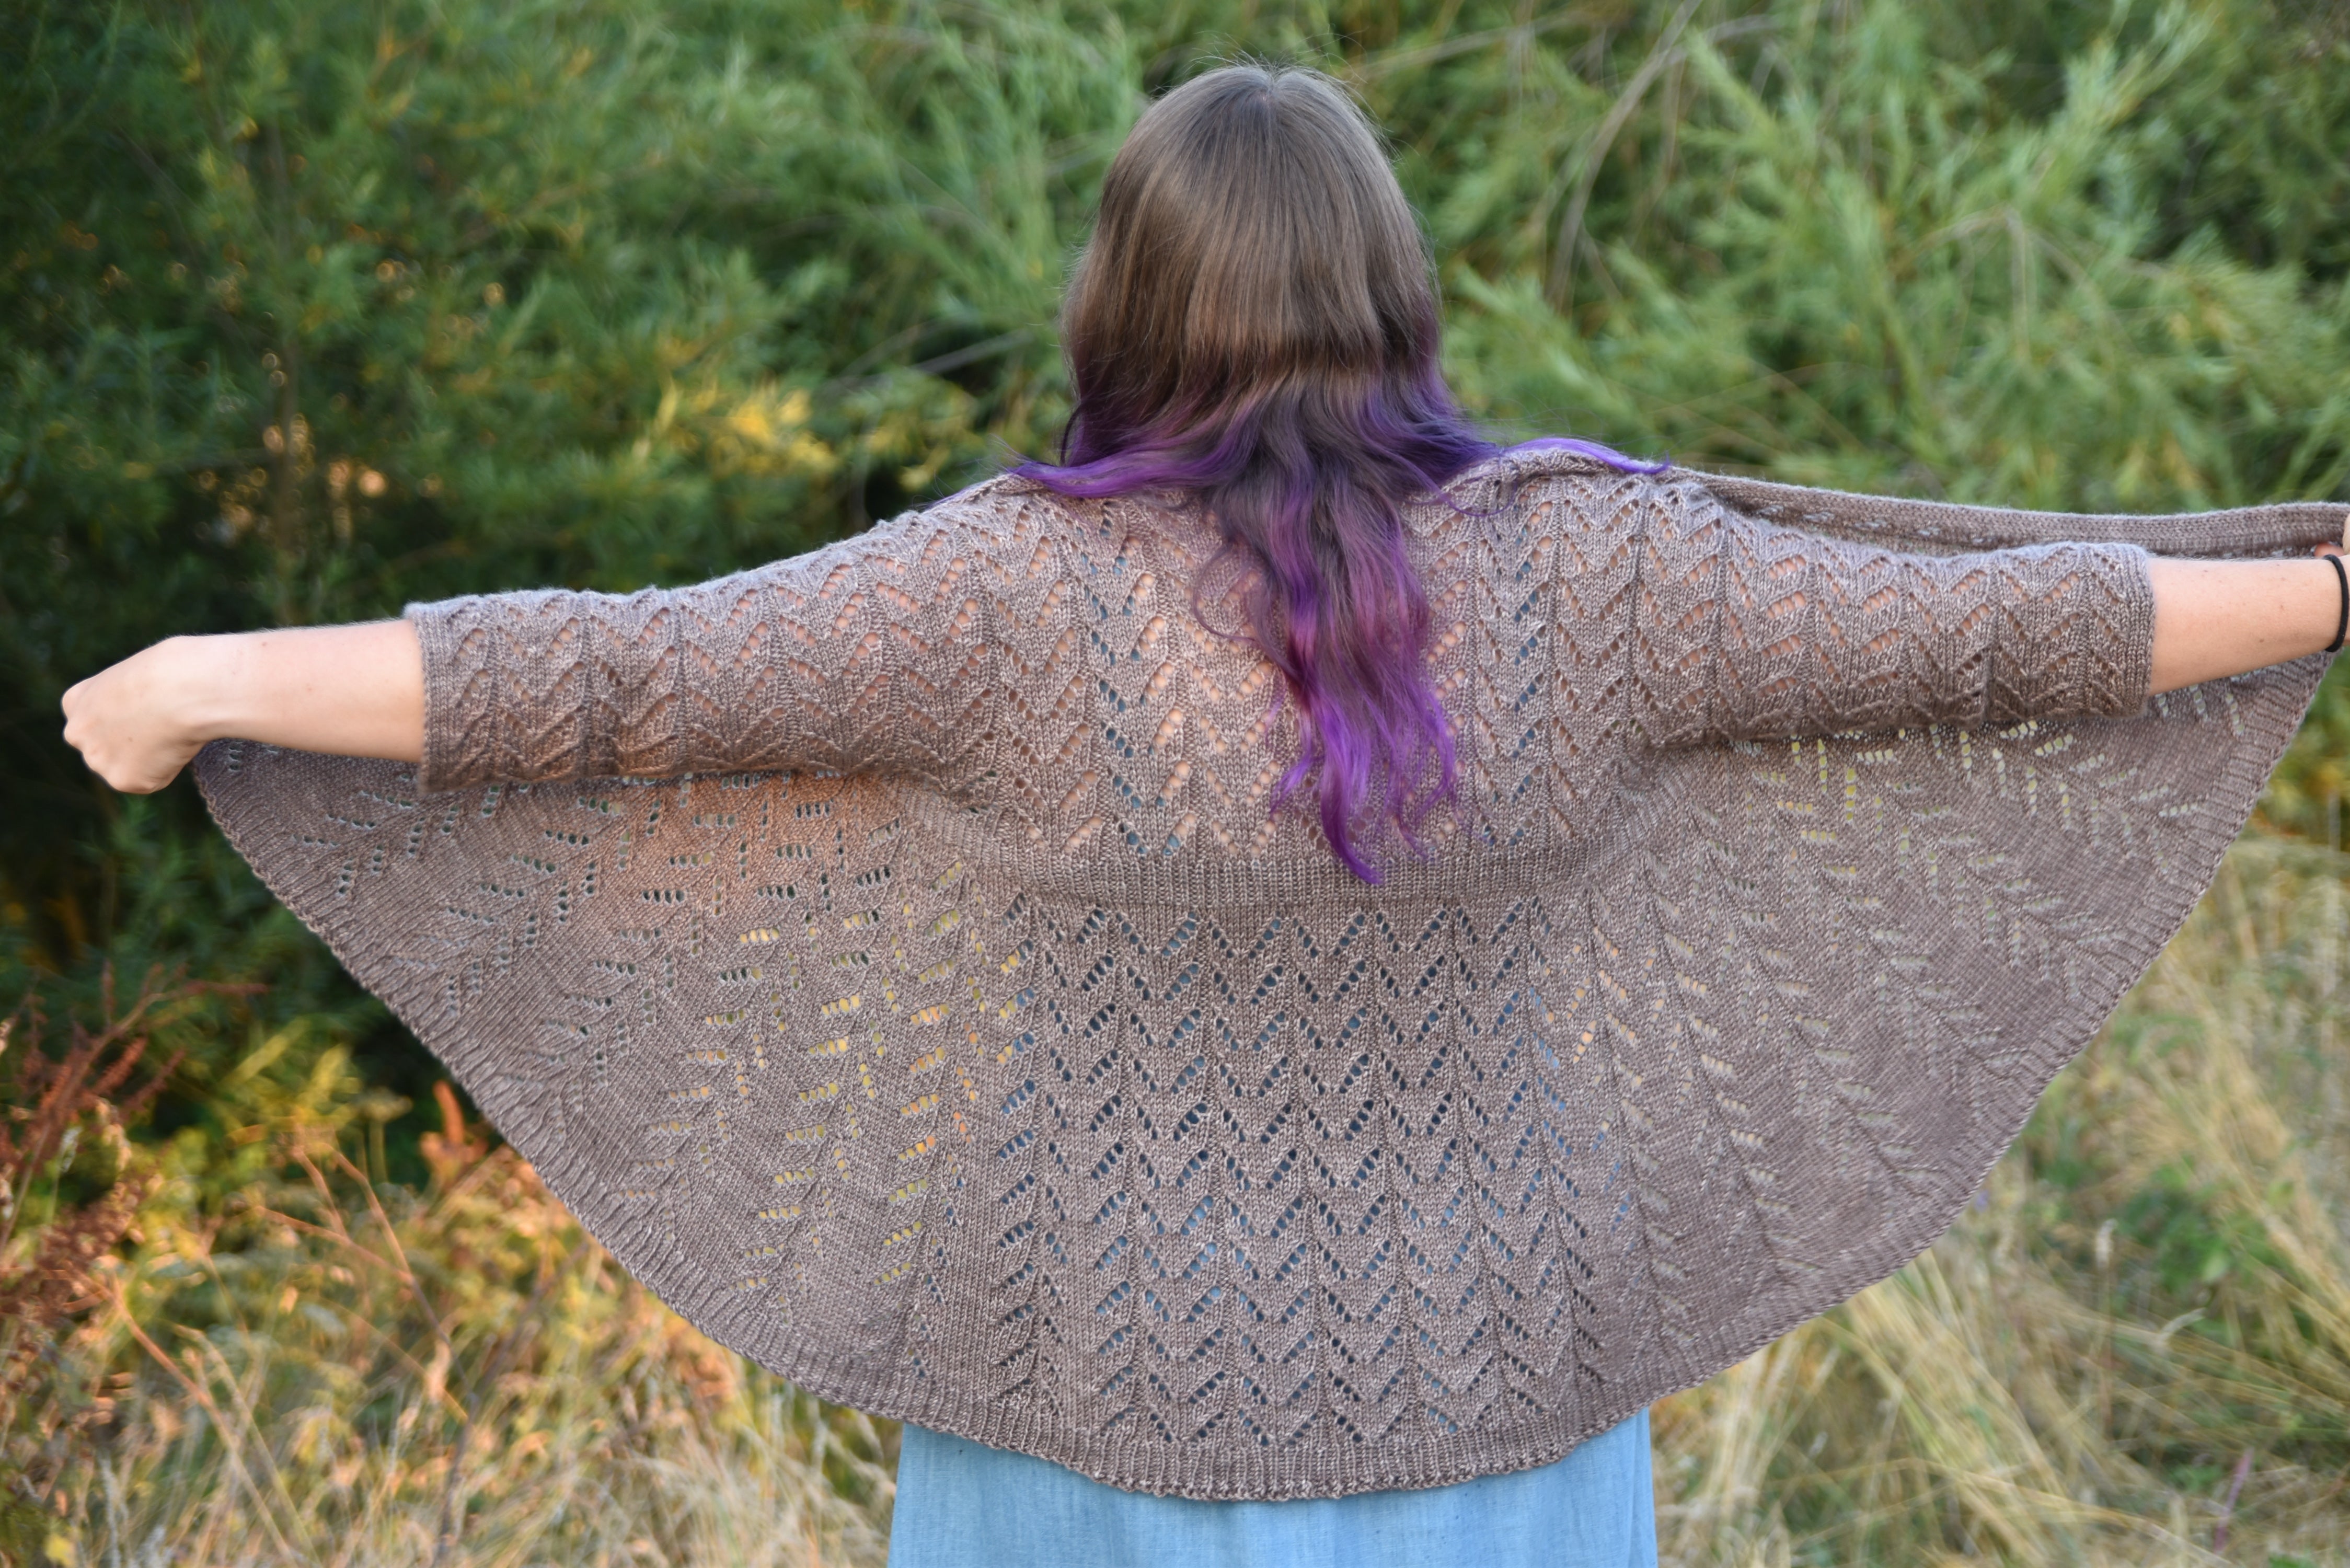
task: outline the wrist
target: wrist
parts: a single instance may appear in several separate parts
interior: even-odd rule
[[[156,646],[162,665],[156,674],[158,701],[168,716],[166,722],[192,750],[215,740],[240,736],[248,731],[249,681],[244,680],[248,638],[239,634],[173,637]]]

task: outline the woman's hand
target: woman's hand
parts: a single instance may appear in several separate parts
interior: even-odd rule
[[[204,667],[215,660],[214,639],[174,638],[151,647],[68,689],[61,704],[66,716],[65,739],[107,783],[124,793],[147,794],[162,788],[210,738],[201,718],[217,678]]]
[[[422,662],[416,633],[405,620],[166,640],[73,686],[64,694],[65,738],[108,784],[127,793],[149,794],[165,786],[205,742],[234,737],[311,751],[414,762],[421,759],[423,732]]]

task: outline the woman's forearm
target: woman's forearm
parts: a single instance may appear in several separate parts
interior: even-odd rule
[[[167,639],[78,684],[65,694],[66,738],[111,785],[134,794],[160,790],[206,742],[238,737],[307,751],[413,762],[422,758],[424,709],[421,650],[414,629],[404,619],[331,627]]]
[[[203,714],[204,740],[234,737],[315,752],[413,762],[421,759],[424,712],[421,652],[415,630],[405,619],[328,627],[279,629],[202,639],[218,663],[210,710]]]
[[[2245,672],[2323,650],[2334,639],[2340,622],[2343,591],[2334,567],[2319,558],[2265,561],[2206,561],[2157,557],[2150,562],[2156,608],[2150,689],[2157,693]]]

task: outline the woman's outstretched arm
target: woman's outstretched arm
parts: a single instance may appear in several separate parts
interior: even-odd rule
[[[161,789],[204,744],[214,739],[237,738],[321,753],[416,762],[422,756],[425,704],[422,660],[417,632],[408,620],[393,620],[328,627],[169,639],[75,685],[64,694],[65,738],[110,785],[130,794]]]
[[[2251,670],[2324,650],[2335,636],[2341,617],[2342,589],[2334,570],[2320,558],[2261,561],[2207,561],[2156,556],[2149,563],[2156,608],[2149,690],[2158,693]],[[2330,544],[2315,552],[2318,557],[2343,553]],[[2350,537],[2350,514],[2345,514],[2345,537]]]
[[[2158,557],[2128,543],[2071,543],[1952,554],[1907,553],[1873,541],[1822,535],[1751,515],[1692,487],[1659,487],[1643,531],[1633,597],[1631,719],[1648,744],[1669,748],[1721,741],[2135,714],[2152,695],[2318,653],[2331,642],[2342,619],[2343,588],[2331,562],[2316,557],[2223,562]],[[2330,541],[2315,556],[2339,554]]]
[[[235,737],[309,751],[417,762],[422,759],[426,714],[422,653],[411,621],[387,621],[345,626],[168,639],[72,687],[65,695],[66,738],[109,784],[131,794],[160,790],[209,740]],[[2211,562],[2156,557],[2149,562],[2155,616],[2149,689],[2157,693],[2321,651],[2334,636],[2342,600],[2333,569],[2315,560]]]
[[[132,793],[160,789],[210,740],[237,737],[299,750],[417,763],[422,790],[594,777],[663,778],[701,772],[879,772],[926,780],[953,794],[988,787],[983,754],[997,740],[993,537],[959,509],[945,508],[899,521],[802,556],[690,587],[619,596],[564,590],[512,593],[411,606],[404,621],[222,637],[172,639],[97,675],[65,694],[66,738],[110,784]]]

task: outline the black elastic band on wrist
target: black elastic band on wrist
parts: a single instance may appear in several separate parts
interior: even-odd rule
[[[2331,563],[2336,574],[2341,606],[2336,632],[2324,650],[2330,654],[2343,649],[2346,634],[2350,634],[2350,569],[2345,569],[2342,557],[2336,554],[2322,557]]]

